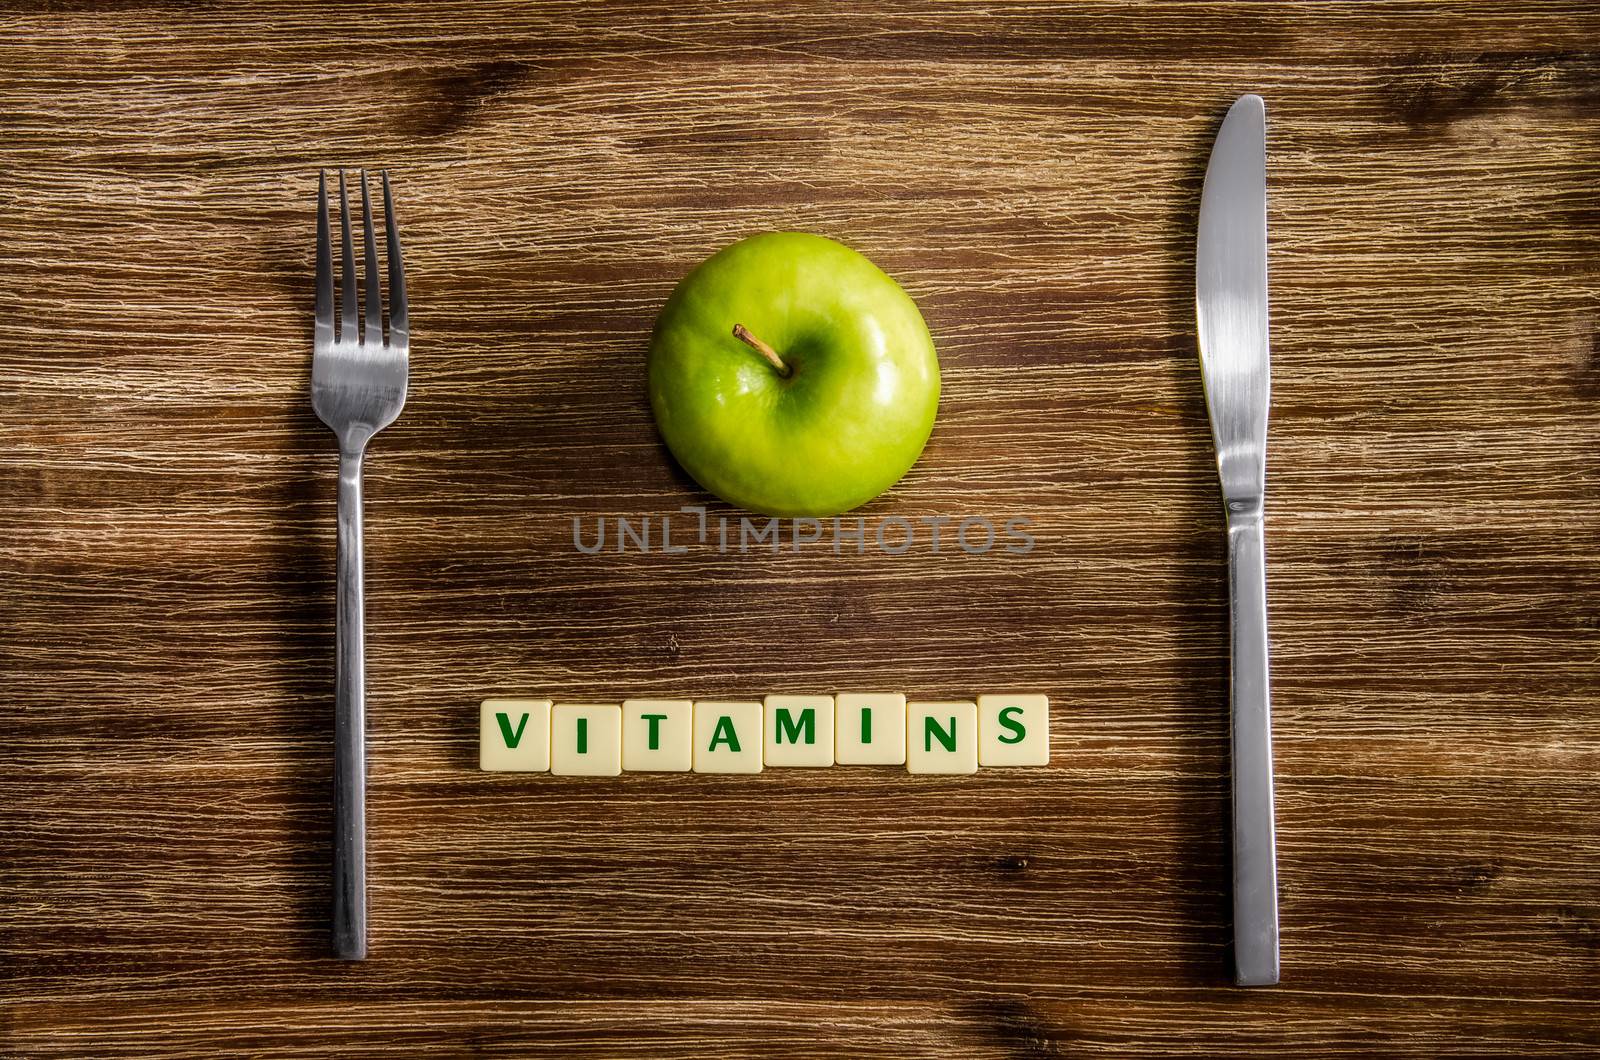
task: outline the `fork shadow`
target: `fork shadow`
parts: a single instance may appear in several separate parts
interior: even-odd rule
[[[283,449],[273,492],[266,550],[272,596],[275,679],[269,693],[281,704],[283,730],[275,735],[292,760],[286,764],[288,814],[284,826],[285,858],[292,880],[294,936],[303,957],[329,958],[332,846],[332,768],[335,650],[336,466],[330,434],[310,409],[310,374],[311,318],[307,313],[303,348],[307,351],[301,385],[288,395],[275,429],[283,438]]]

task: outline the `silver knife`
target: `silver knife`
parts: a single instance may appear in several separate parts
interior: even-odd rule
[[[1233,103],[1213,145],[1202,193],[1196,256],[1196,294],[1200,361],[1227,519],[1230,584],[1230,684],[1233,838],[1233,925],[1236,985],[1271,985],[1279,981],[1279,942],[1269,698],[1269,676],[1263,532],[1266,438],[1270,387],[1266,250],[1265,107],[1260,96],[1249,94]]]

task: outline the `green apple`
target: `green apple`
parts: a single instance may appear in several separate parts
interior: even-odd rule
[[[896,483],[915,463],[932,431],[939,395],[939,368],[931,335],[915,303],[896,283],[861,254],[833,240],[807,233],[783,232],[753,236],[726,247],[695,268],[675,289],[656,322],[648,358],[649,393],[658,427],[674,458],[707,490],[732,504],[768,515],[816,517],[834,515],[866,503]]]

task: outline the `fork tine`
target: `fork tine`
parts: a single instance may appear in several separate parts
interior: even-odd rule
[[[393,205],[388,173],[384,170],[382,180],[386,229],[386,249],[389,275],[390,297],[390,343],[404,347],[408,340],[408,307],[401,247]]]
[[[334,325],[332,261],[327,198],[326,170],[319,172],[316,262],[315,336],[317,343],[332,342]]]
[[[381,344],[383,339],[381,295],[370,193],[365,169],[360,174],[365,246],[365,318],[364,329],[366,341]]]
[[[359,295],[356,284],[356,269],[349,215],[350,211],[344,172],[341,167],[339,182],[343,261],[339,296],[340,300],[341,317],[339,338],[341,342],[359,342],[357,302]]]

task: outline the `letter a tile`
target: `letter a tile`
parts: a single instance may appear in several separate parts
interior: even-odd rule
[[[763,765],[763,704],[756,702],[694,701],[694,733],[693,770],[698,773],[760,773]]]

